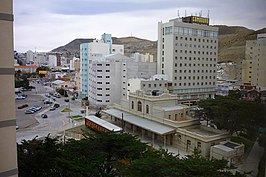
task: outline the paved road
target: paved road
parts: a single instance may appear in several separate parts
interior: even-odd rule
[[[69,113],[64,113],[60,111],[68,106],[74,112],[71,112],[70,115],[80,115],[81,106],[80,100],[72,101],[71,99],[69,103],[64,102],[64,98],[56,99],[56,102],[60,104],[60,107],[53,111],[49,111],[49,106],[43,104],[41,100],[44,99],[46,93],[53,91],[53,89],[47,86],[36,85],[37,95],[34,89],[32,95],[27,98],[28,100],[35,98],[42,103],[39,104],[44,107],[41,111],[31,115],[25,115],[23,111],[20,111],[17,115],[18,123],[22,125],[17,131],[17,142],[20,143],[23,139],[28,140],[32,139],[38,135],[38,138],[47,136],[49,134],[55,135],[59,132],[64,131],[64,130],[85,123],[73,121],[67,117]],[[48,117],[45,119],[41,118],[41,114],[46,113]],[[27,126],[23,126],[21,122],[28,122]],[[35,105],[37,103],[32,100],[28,102]],[[18,121],[21,119],[22,121]]]

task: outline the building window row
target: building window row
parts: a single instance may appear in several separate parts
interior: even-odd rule
[[[218,32],[216,31],[204,30],[191,28],[183,27],[174,27],[174,29],[171,25],[170,27],[165,27],[163,30],[163,35],[169,35],[175,33],[173,34],[186,35],[191,36],[204,37],[208,37],[216,39],[218,38]],[[216,43],[216,40],[213,41]]]
[[[196,48],[211,49],[216,49],[217,48],[216,45],[212,46],[213,45],[208,46],[210,45],[201,45],[203,46],[194,44],[180,43],[175,43],[175,46],[179,46],[185,48],[189,48],[187,47],[192,48]],[[176,37],[176,39],[177,41],[178,37]]]
[[[193,54],[191,53],[201,55],[202,54],[203,55],[207,54],[205,55],[216,55],[216,52],[210,52],[206,51],[206,53],[203,51],[198,51],[184,50],[179,50],[180,51],[178,52],[178,50],[176,50],[175,49],[175,53],[182,53],[186,54],[190,53],[188,54]],[[164,55],[164,52],[162,52],[162,55]]]
[[[193,80],[198,79],[196,80],[203,79],[216,79],[216,76],[204,76],[206,77],[202,76],[201,77],[199,76],[182,76],[184,77],[180,76],[179,75],[179,80],[183,80],[181,79],[187,80],[185,79],[191,80],[192,79]],[[177,80],[177,78],[175,75],[174,80]]]

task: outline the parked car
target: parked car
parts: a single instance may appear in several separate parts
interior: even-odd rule
[[[53,106],[56,108],[60,107],[60,104],[55,103]]]
[[[51,103],[50,99],[47,98],[43,100],[43,103],[46,104],[52,104],[52,101]]]
[[[69,102],[69,99],[65,99],[65,102]]]
[[[19,100],[25,99],[27,97],[20,95],[16,95],[16,99]]]
[[[33,114],[35,112],[33,110],[29,109],[27,110],[25,110],[25,114]]]
[[[54,111],[56,108],[53,106],[51,106],[50,109],[50,111]]]
[[[33,107],[28,110],[32,110],[33,112],[37,112],[38,110],[39,109]]]
[[[38,105],[34,105],[33,108],[37,109],[38,112],[40,109],[41,111],[42,107]]]
[[[47,114],[42,114],[41,117],[44,118],[48,118]]]
[[[17,107],[18,109],[22,109],[29,106],[27,105],[29,104],[25,104]]]

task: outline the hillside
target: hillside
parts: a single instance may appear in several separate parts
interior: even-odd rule
[[[157,41],[151,41],[144,39],[142,39],[134,37],[125,37],[119,38],[113,37],[113,44],[119,44],[124,45],[125,54],[126,56],[130,56],[131,53],[139,52],[140,53],[149,53],[155,56],[153,57],[156,58],[157,52]]]
[[[226,61],[230,61],[243,60],[245,53],[245,46],[246,40],[252,40],[256,39],[256,35],[262,33],[266,33],[266,28],[256,31],[239,26],[234,26],[216,25],[219,29],[219,35],[218,33],[219,42],[218,61],[221,62]],[[149,53],[153,55],[156,60],[157,56],[157,41],[151,41],[135,37],[123,37],[121,38],[113,37],[113,44],[119,44],[124,45],[125,53],[126,56],[130,56],[130,54],[135,52],[144,53]],[[67,57],[75,55],[79,56],[79,47],[81,43],[90,42],[94,39],[76,39],[65,45],[52,50],[52,52],[58,52],[62,53]]]
[[[58,47],[52,50],[51,52],[57,52],[62,53],[67,57],[73,56],[75,54],[79,55],[80,45],[82,43],[92,42],[95,39],[90,38],[88,39],[75,39],[67,44],[63,46]]]

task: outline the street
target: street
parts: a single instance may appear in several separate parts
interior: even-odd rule
[[[40,84],[33,84],[37,88],[30,91],[25,92],[22,94],[26,94],[29,96],[23,100],[16,100],[16,107],[20,105],[27,104],[30,106],[22,109],[16,109],[17,119],[17,125],[20,127],[17,131],[17,143],[19,143],[23,140],[30,140],[36,137],[39,138],[47,136],[48,134],[55,135],[59,132],[61,132],[69,128],[83,124],[83,122],[78,122],[72,119],[67,118],[70,115],[83,115],[80,113],[81,107],[80,100],[74,100],[69,99],[69,102],[64,102],[65,97],[60,98],[56,98],[56,103],[60,104],[60,107],[54,110],[55,111],[50,111],[49,109],[51,105],[45,105],[42,100],[48,97],[44,96],[50,92],[54,92],[53,88],[47,86],[43,86]],[[34,105],[39,105],[43,107],[40,111],[36,112],[33,114],[25,114],[24,111]],[[73,111],[69,113],[64,112],[60,112],[65,108],[69,108]],[[42,118],[41,115],[46,114],[49,118]]]

